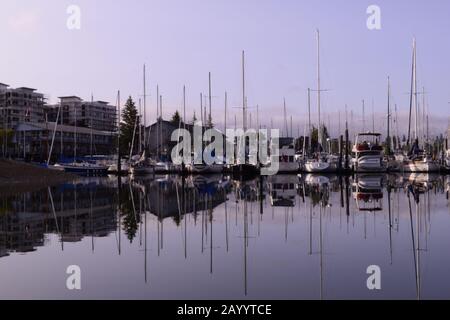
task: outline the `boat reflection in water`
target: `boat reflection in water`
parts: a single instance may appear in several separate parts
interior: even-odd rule
[[[352,185],[352,189],[355,200],[359,211],[370,211],[370,212],[383,210],[383,175],[362,175],[356,177],[355,181]]]
[[[298,179],[296,175],[276,175],[268,177],[268,181],[269,185],[271,205],[277,207],[295,207],[295,202],[297,193],[297,189]]]
[[[448,193],[450,178],[442,176],[420,175],[356,175],[352,177],[329,175],[280,175],[243,181],[219,175],[192,176],[153,175],[133,178],[86,178],[38,191],[0,197],[0,273],[5,284],[0,291],[0,298],[71,298],[72,293],[65,289],[65,270],[70,263],[79,265],[87,277],[80,298],[125,298],[234,299],[238,298],[271,299],[283,298],[290,299],[372,299],[374,294],[366,288],[365,272],[369,265],[378,264],[390,281],[375,298],[450,298],[450,284],[441,281],[450,266],[450,257],[445,244],[450,242],[450,222]],[[37,284],[36,275],[50,283],[44,291]]]

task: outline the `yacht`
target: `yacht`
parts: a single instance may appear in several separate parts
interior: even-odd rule
[[[278,138],[279,148],[279,168],[278,172],[281,173],[293,173],[291,172],[297,173],[299,169],[299,162],[295,158],[295,151],[294,138],[290,137]],[[273,150],[272,146],[270,150]],[[271,140],[271,144],[273,143]]]
[[[92,176],[96,176],[107,175],[108,167],[106,166],[96,164],[85,161],[76,160],[70,163],[58,163],[53,166],[54,169],[59,170],[64,170],[65,172],[72,173],[80,175]]]
[[[380,143],[381,133],[372,133],[361,133],[356,136],[355,142],[352,151],[354,154],[354,158],[353,162],[355,171],[358,172],[378,172],[386,169],[386,167],[383,160],[384,155],[383,148]]]

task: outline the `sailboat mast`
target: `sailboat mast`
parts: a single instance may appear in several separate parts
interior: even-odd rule
[[[226,134],[227,126],[227,116],[228,100],[228,95],[226,91],[225,93],[225,110],[224,127],[224,134]]]
[[[390,119],[391,115],[390,108],[390,78],[388,75],[388,90],[387,109],[387,150],[390,155],[391,149],[390,130]]]
[[[311,105],[311,90],[312,89],[308,88],[308,126],[309,134],[311,134],[311,107],[310,109]]]
[[[414,80],[414,71],[415,51],[415,37],[413,40],[413,44],[412,63],[411,79],[410,96],[410,102],[409,113],[408,132],[407,144],[408,146],[410,145],[411,135],[411,122],[412,116],[413,100]]]
[[[143,106],[144,128],[144,149],[145,151],[147,146],[146,131],[146,66],[144,63],[143,72]],[[141,125],[139,122],[139,127],[141,127]]]
[[[416,43],[414,39],[414,60],[413,64],[414,76],[414,95],[415,115],[415,139],[418,139],[418,122],[419,112],[418,108],[417,91],[417,77],[416,58]]]
[[[157,85],[156,92],[157,90],[156,99],[157,101],[156,106],[157,110],[156,117],[156,129],[157,133],[156,154],[157,158],[159,158],[159,142],[160,138],[159,133],[159,121],[160,117],[159,112],[159,85]]]
[[[76,161],[77,153],[77,111],[76,104],[74,104],[74,112],[75,122],[74,139],[74,161]]]
[[[225,96],[224,100],[225,105],[224,112],[225,112],[224,119],[224,133],[223,131],[224,139],[224,147],[223,145],[224,151],[223,149],[224,154],[226,154],[227,140],[226,141],[227,134],[226,136],[227,128],[227,117],[228,99],[228,95],[226,91],[225,92]],[[224,160],[225,161],[227,161],[225,157]]]
[[[246,116],[246,105],[245,96],[246,98],[245,89],[245,51],[242,51],[242,90],[243,96],[242,94],[243,113],[243,127],[244,133],[247,129]]]
[[[121,165],[120,146],[120,124],[121,120],[120,109],[120,89],[117,94],[117,171],[120,178],[121,169]],[[119,191],[120,193],[120,189],[119,187]]]
[[[424,141],[423,142],[424,144],[428,142],[426,133],[427,115],[425,105],[425,87],[423,87],[422,90],[422,137]]]
[[[142,152],[142,125],[141,120],[142,110],[142,106],[141,99],[139,99],[139,134],[139,149],[138,151],[140,155]],[[145,130],[144,133],[144,141],[146,141],[145,138]],[[144,126],[144,131],[145,129],[145,124]]]
[[[284,98],[283,103],[283,107],[284,123],[284,137],[287,137],[288,135],[288,126],[287,121],[286,106],[286,102]]]
[[[212,129],[212,95],[211,78],[211,72],[209,72],[209,112],[208,124]]]
[[[186,129],[186,87],[184,84],[183,89],[183,127],[185,131]]]
[[[322,137],[321,116],[321,88],[320,83],[321,85],[320,78],[320,33],[318,29],[317,30],[317,79],[318,93],[317,97],[318,111],[318,121],[319,119],[318,126],[318,140],[320,147],[322,144]]]
[[[365,101],[363,98],[362,103],[362,131],[364,134],[365,130]]]

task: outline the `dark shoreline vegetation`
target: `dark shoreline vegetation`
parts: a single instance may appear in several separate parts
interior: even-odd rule
[[[5,195],[25,192],[29,192],[41,189],[45,187],[55,185],[76,179],[76,176],[63,172],[41,168],[35,165],[25,163],[11,160],[0,160],[0,194]]]

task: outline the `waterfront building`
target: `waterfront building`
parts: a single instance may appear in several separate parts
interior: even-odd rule
[[[40,123],[45,122],[45,114],[44,110],[45,98],[42,93],[38,93],[36,89],[24,87],[16,88],[12,88],[8,85],[0,83],[0,107],[1,125],[3,130],[8,130],[12,129],[20,123],[29,122],[36,122]]]
[[[52,161],[55,161],[62,156],[67,157],[80,157],[95,154],[109,155],[115,152],[116,134],[112,132],[96,130],[88,128],[70,126],[57,124],[55,131],[55,122],[46,122],[44,123],[21,123],[16,126],[12,142],[14,146],[13,154],[17,157],[33,161],[47,161],[50,150],[53,136],[53,133],[55,136],[52,153]]]
[[[193,147],[194,127],[205,132],[208,128],[204,126],[202,130],[200,127],[200,122],[194,126],[193,124],[176,123],[159,118],[158,121],[152,124],[146,128],[147,143],[149,154],[156,156],[164,160],[170,160],[171,150],[177,145],[177,141],[172,141],[172,135],[174,131],[180,128],[185,129],[190,132],[192,139],[192,150],[194,151]],[[214,129],[218,135],[219,134],[224,135],[218,129]]]
[[[116,107],[104,101],[85,101],[79,97],[75,96],[68,96],[64,97],[59,97],[60,101],[58,104],[47,106],[48,116],[48,121],[55,122],[60,108],[61,108],[59,124],[88,128],[92,128],[96,130],[114,132],[117,128],[117,112]]]

